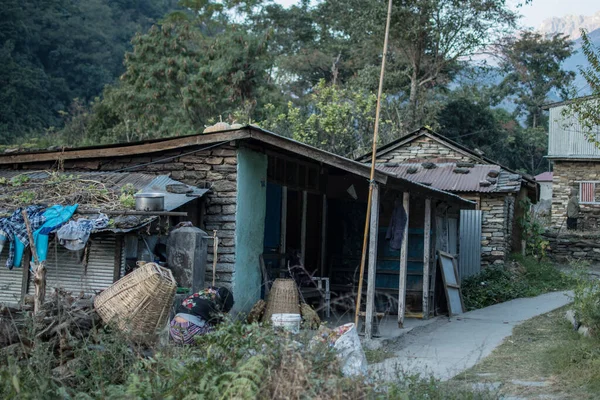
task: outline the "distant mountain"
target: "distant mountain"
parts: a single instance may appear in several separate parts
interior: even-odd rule
[[[586,95],[590,93],[590,89],[585,80],[579,73],[579,66],[583,66],[585,68],[589,65],[587,60],[581,49],[582,45],[582,40],[580,37],[574,41],[574,54],[563,63],[563,68],[566,70],[576,71],[577,75],[574,82],[574,85],[579,91],[577,95],[580,96]],[[600,28],[593,31],[589,31],[588,36],[592,43],[598,48],[600,48]]]
[[[600,28],[600,10],[593,15],[589,16],[578,15],[580,16],[570,15],[562,17],[554,17],[543,21],[541,25],[537,30],[543,33],[551,34],[560,33],[569,35],[572,39],[576,39],[580,37],[580,29],[583,28],[590,32],[594,31]]]

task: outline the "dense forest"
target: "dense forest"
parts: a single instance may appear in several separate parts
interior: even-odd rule
[[[252,122],[273,131],[349,157],[367,150],[373,128],[384,24],[387,2],[382,0],[303,0],[288,9],[268,0],[89,0],[85,2],[70,0],[4,0],[0,13],[0,145],[42,147],[120,142],[196,133],[220,119],[242,123]],[[561,63],[572,54],[572,42],[563,35],[548,36],[519,29],[517,13],[508,7],[507,0],[405,0],[394,4],[382,110],[381,139],[385,143],[421,126],[428,126],[513,168],[533,174],[545,170],[547,116],[539,108],[552,96],[567,97],[575,74],[562,69]]]

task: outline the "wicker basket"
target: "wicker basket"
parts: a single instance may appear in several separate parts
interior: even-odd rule
[[[296,314],[300,314],[298,289],[293,279],[275,279],[268,298],[266,310],[263,316],[263,321],[270,321],[273,314],[283,313]]]
[[[154,263],[147,263],[116,282],[110,287],[95,297],[94,306],[97,312],[105,323],[114,322],[118,328],[135,336],[153,335],[166,326],[176,293],[177,285],[171,271]]]

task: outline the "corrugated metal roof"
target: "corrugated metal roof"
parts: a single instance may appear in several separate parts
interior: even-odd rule
[[[453,192],[480,192],[484,193],[503,192],[515,192],[520,190],[521,176],[517,174],[512,174],[495,165],[488,165],[476,164],[472,166],[466,167],[460,164],[452,163],[445,163],[435,164],[435,168],[425,168],[426,163],[422,164],[412,163],[403,164],[387,163],[378,165],[378,169],[391,173],[399,177],[423,184],[441,190]],[[466,173],[458,173],[457,171],[469,171]],[[489,174],[496,175],[495,179]]]
[[[180,182],[172,179],[166,175],[153,175],[140,173],[112,172],[88,172],[70,171],[63,174],[68,175],[72,175],[80,178],[91,179],[102,182],[107,188],[118,191],[126,185],[131,184],[140,192],[146,192],[161,193],[165,195],[165,199],[164,203],[166,211],[171,211],[195,199],[204,195],[209,190],[187,185],[190,193],[184,194],[169,193],[166,186],[174,184],[183,184]],[[50,178],[50,173],[43,171],[35,171],[29,172],[10,170],[0,170],[0,178],[12,179],[14,177],[20,175],[27,175],[30,180],[44,180]]]
[[[538,182],[552,182],[553,180],[553,172],[545,172],[535,176],[535,180]]]

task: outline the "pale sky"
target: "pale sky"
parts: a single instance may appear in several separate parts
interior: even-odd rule
[[[580,15],[589,16],[594,14],[600,10],[600,0],[533,0],[532,4],[523,6],[519,10],[523,17],[521,21],[524,26],[537,28],[543,20],[553,17],[562,17],[566,15]],[[278,3],[287,6],[297,3],[297,0],[274,0]],[[508,0],[509,4],[515,5],[524,1],[516,0]]]

